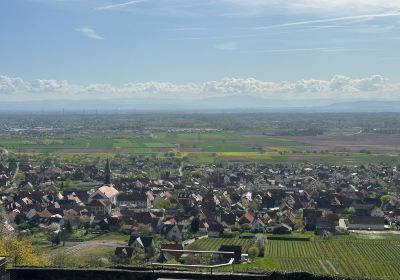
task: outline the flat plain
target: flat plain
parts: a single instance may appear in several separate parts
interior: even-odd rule
[[[112,136],[81,136],[55,137],[41,136],[1,137],[0,142],[0,147],[19,154],[39,153],[64,155],[85,154],[135,154],[161,157],[174,156],[187,159],[188,161],[209,163],[217,159],[233,161],[241,161],[254,160],[270,162],[294,162],[298,161],[352,163],[377,162],[384,162],[397,163],[400,150],[400,134],[388,135],[361,134],[351,135],[299,136],[273,136],[249,134],[231,131],[225,132],[189,133],[152,133],[146,136],[128,135],[124,137]]]

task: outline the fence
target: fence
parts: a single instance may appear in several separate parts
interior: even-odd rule
[[[202,268],[209,269],[212,276],[213,272],[213,269],[219,268],[221,267],[232,266],[232,272],[233,270],[234,260],[233,255],[234,257],[235,252],[215,251],[207,251],[187,250],[162,249],[161,251],[164,252],[180,253],[199,254],[214,254],[227,255],[232,256],[229,261],[229,262],[221,264],[212,265],[190,264],[183,264],[161,263],[153,263],[151,264],[153,268],[153,274],[156,266],[164,267],[185,268],[191,269]]]
[[[0,280],[9,280],[10,278],[10,276],[6,269],[7,262],[7,258],[5,257],[0,257]]]

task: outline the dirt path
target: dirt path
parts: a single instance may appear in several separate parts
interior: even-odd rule
[[[319,262],[324,271],[328,274],[330,274],[329,270],[328,270],[322,260],[319,260]]]
[[[329,260],[326,260],[327,263],[331,268],[334,272],[335,274],[339,274],[335,267],[333,265]]]

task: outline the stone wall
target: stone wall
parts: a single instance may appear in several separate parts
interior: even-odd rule
[[[12,280],[99,280],[156,280],[160,278],[176,279],[215,280],[338,280],[339,278],[328,276],[319,276],[307,273],[283,273],[273,272],[266,274],[259,275],[253,274],[214,273],[212,276],[210,273],[188,272],[166,271],[138,271],[118,269],[74,269],[40,268],[13,268],[9,270]]]

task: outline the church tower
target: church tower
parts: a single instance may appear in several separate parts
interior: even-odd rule
[[[107,185],[110,185],[111,183],[111,169],[109,159],[107,159],[104,171],[105,175],[105,179],[104,183]]]

